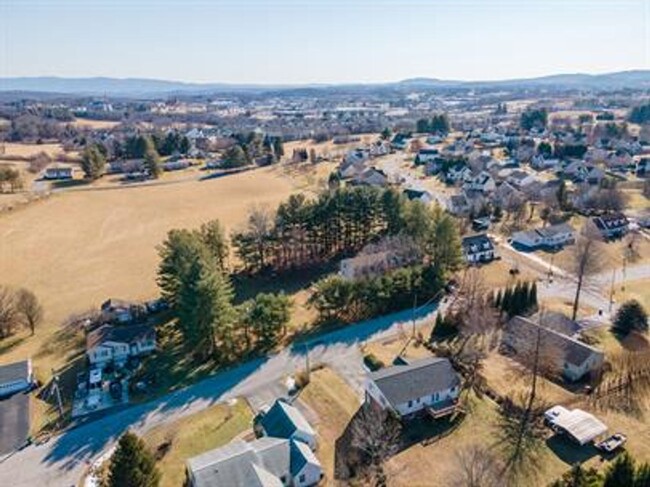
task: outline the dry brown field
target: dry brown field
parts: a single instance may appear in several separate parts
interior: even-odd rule
[[[0,349],[0,362],[4,363],[30,356],[49,374],[50,367],[61,365],[66,358],[48,345],[65,317],[100,305],[106,298],[143,299],[155,297],[157,293],[155,275],[158,259],[156,248],[171,228],[193,228],[210,219],[218,218],[229,232],[244,223],[251,205],[260,205],[271,209],[296,190],[291,179],[284,174],[281,168],[266,168],[208,181],[192,180],[163,185],[67,191],[0,216],[0,273],[2,284],[16,287],[23,286],[33,290],[40,297],[46,312],[45,322],[35,336]]]

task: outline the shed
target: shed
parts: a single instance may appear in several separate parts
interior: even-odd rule
[[[606,433],[608,429],[607,426],[591,414],[579,409],[574,410],[558,416],[554,423],[555,426],[567,434],[580,445],[584,445],[592,441],[598,437]]]

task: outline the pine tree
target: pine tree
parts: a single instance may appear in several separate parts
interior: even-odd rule
[[[120,439],[116,449],[111,459],[108,477],[108,487],[158,487],[160,480],[160,473],[156,467],[154,458],[147,448],[144,442],[136,435],[130,432],[126,432]]]
[[[509,315],[510,313],[511,308],[513,299],[512,289],[509,287],[507,287],[504,292],[503,297],[501,303],[501,311]]]
[[[443,332],[444,326],[444,319],[441,312],[438,312],[436,316],[435,322],[433,327],[431,333],[429,341],[434,342],[439,335]]]
[[[521,285],[520,291],[521,295],[519,299],[520,301],[520,309],[518,310],[518,314],[524,314],[528,312],[530,308],[529,303],[530,294],[529,289],[529,281],[524,281]]]
[[[162,169],[160,163],[160,159],[159,155],[151,138],[146,136],[146,147],[144,155],[144,165],[149,174],[152,178],[156,179],[162,174]]]
[[[634,487],[650,487],[650,463],[643,463],[637,467],[635,479]]]
[[[105,155],[101,152],[96,144],[86,147],[82,156],[82,168],[87,178],[93,180],[100,178],[104,174],[105,170],[106,160]]]
[[[623,487],[634,486],[635,480],[635,463],[633,458],[625,451],[622,455],[618,456],[614,462],[606,471],[604,480],[603,487]]]

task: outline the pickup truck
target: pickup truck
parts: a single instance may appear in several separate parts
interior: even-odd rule
[[[621,433],[617,433],[604,440],[596,444],[596,448],[607,453],[610,453],[615,451],[621,447],[626,443],[627,437]]]

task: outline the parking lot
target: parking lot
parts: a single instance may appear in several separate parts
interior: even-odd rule
[[[23,444],[29,435],[30,423],[29,394],[18,393],[9,398],[0,400],[0,456],[8,454]]]

